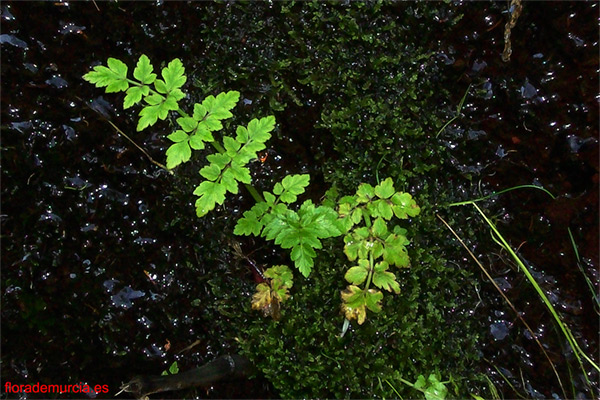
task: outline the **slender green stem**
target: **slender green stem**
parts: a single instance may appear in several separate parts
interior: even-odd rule
[[[600,315],[600,299],[591,281],[585,272],[581,264],[581,260],[577,245],[570,227],[566,227],[574,253],[577,260],[577,265],[581,273],[584,278],[589,289],[592,294],[593,302],[596,313]],[[512,187],[472,200],[447,204],[448,207],[468,205],[494,197],[504,193],[519,189],[534,189],[542,191],[554,200],[557,198],[553,194],[543,187],[534,185],[526,184],[528,185],[520,185]]]
[[[437,138],[445,129],[448,126],[453,122],[459,117],[466,98],[471,86],[471,84],[470,83],[464,94],[457,108],[457,111],[454,117],[447,122],[447,123],[443,125],[441,129],[437,132],[436,137]]]
[[[366,292],[369,288],[371,283],[374,271],[374,259],[373,255],[372,250],[369,250],[369,272],[367,280],[364,291]]]
[[[369,230],[371,227],[371,221],[369,216],[364,212],[362,212],[364,223],[365,221],[365,225]]]
[[[550,357],[544,348],[534,332],[506,295],[501,289],[489,273],[478,260],[477,258],[458,235],[443,218],[436,214],[437,218],[441,220],[444,225],[448,228],[466,250],[488,279],[507,303],[521,321],[525,327],[530,333],[535,342],[537,343],[540,349],[548,361],[550,365],[566,398],[566,392],[563,386],[562,381]],[[503,245],[493,236],[493,240],[497,242],[501,246]]]
[[[391,387],[394,392],[398,397],[398,398],[402,398],[398,391],[396,389],[389,381],[390,380],[385,379],[384,381]]]
[[[530,282],[550,312],[569,343],[577,359],[584,374],[585,379],[587,380],[587,375],[581,357],[582,357],[590,363],[595,370],[600,371],[600,367],[590,358],[585,354],[578,344],[569,328],[564,324],[550,301],[528,269],[499,232],[494,224],[476,204],[472,203],[493,232],[496,234],[505,249],[519,266]]]
[[[383,155],[379,161],[376,167],[375,173],[376,175],[376,181],[379,186],[380,181],[379,176],[379,169],[381,164],[385,159],[385,155]]]
[[[539,186],[526,184],[528,185],[521,185],[501,190],[502,191],[495,192],[489,195],[485,196],[475,199],[466,201],[447,204],[448,207],[458,206],[471,204],[491,198],[510,191],[525,188],[530,188],[540,190],[544,192],[549,195],[553,200],[557,198],[550,192],[544,188]]]
[[[412,383],[400,377],[399,378],[400,382],[404,383],[406,385],[411,387],[416,390],[420,391],[421,393],[426,394],[426,391],[420,388],[418,388]],[[428,396],[425,397],[430,398],[444,400],[443,398],[438,396],[433,393],[429,392],[427,392]],[[399,395],[395,388],[390,383],[386,378],[385,382]]]
[[[120,134],[128,140],[137,148],[154,164],[165,170],[173,176],[173,172],[170,170],[164,165],[156,161],[140,146],[121,130],[113,123],[110,120],[106,119],[107,122]]]

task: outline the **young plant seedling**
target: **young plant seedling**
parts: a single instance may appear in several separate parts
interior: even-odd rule
[[[264,191],[262,197],[251,184],[252,179],[248,165],[266,145],[275,126],[275,118],[271,116],[251,120],[246,127],[238,125],[235,136],[222,135],[218,141],[213,135],[223,129],[222,121],[233,116],[231,111],[239,101],[240,93],[233,91],[207,96],[202,102],[193,104],[191,114],[184,112],[178,103],[187,96],[182,89],[187,80],[182,62],[175,58],[162,71],[159,79],[147,55],[141,55],[133,71],[133,79],[128,76],[128,66],[118,59],[109,58],[106,66],[96,66],[82,77],[87,81],[105,89],[107,93],[126,92],[123,109],[141,105],[136,131],[141,131],[176,112],[178,129],[166,137],[173,143],[166,151],[166,167],[170,170],[191,159],[193,150],[203,150],[209,144],[217,151],[206,157],[207,163],[198,171],[204,180],[192,192],[198,197],[195,204],[197,217],[202,217],[224,203],[227,192],[237,195],[239,183],[243,183],[257,203],[237,221],[233,234],[261,236],[290,251],[290,258],[303,276],[308,277],[314,267],[315,249],[321,249],[323,239],[344,235],[344,251],[350,261],[356,264],[346,272],[345,279],[351,284],[342,292],[343,312],[347,320],[356,319],[360,325],[365,322],[367,308],[375,313],[381,311],[382,290],[399,293],[400,287],[393,272],[389,271],[391,266],[409,267],[409,258],[405,246],[409,243],[405,229],[395,226],[390,230],[388,224],[394,216],[399,220],[418,215],[420,210],[410,194],[395,191],[390,177],[375,187],[362,183],[354,196],[343,197],[338,203],[318,205],[307,199],[298,207],[292,207],[299,195],[303,194],[310,181],[309,174],[289,175],[274,185],[272,192]],[[259,283],[252,300],[252,308],[278,319],[280,304],[289,298],[289,290],[293,285],[292,272],[287,266],[279,265],[265,270],[266,282]]]

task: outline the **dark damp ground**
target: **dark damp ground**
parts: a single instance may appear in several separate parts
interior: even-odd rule
[[[228,12],[225,5],[171,3],[134,5],[97,2],[99,10],[91,3],[2,3],[2,379],[13,382],[108,384],[112,398],[120,383],[138,374],[158,374],[176,359],[183,370],[202,364],[234,348],[210,322],[215,316],[198,305],[211,299],[210,281],[201,286],[198,277],[218,273],[236,274],[252,283],[245,270],[222,262],[228,259],[223,217],[199,220],[195,217],[189,185],[153,166],[143,155],[115,133],[89,106],[106,114],[127,133],[135,130],[134,112],[122,112],[115,95],[106,95],[81,80],[81,75],[110,56],[135,58],[143,51],[154,61],[201,56],[204,49],[219,43],[205,43],[197,31],[197,12]],[[598,354],[598,315],[576,262],[566,228],[572,229],[581,257],[580,266],[598,289],[598,5],[593,3],[528,3],[512,34],[512,60],[501,62],[506,6],[502,3],[459,4],[454,7],[466,16],[431,47],[454,80],[452,104],[458,104],[468,83],[472,84],[461,118],[439,137],[447,144],[458,172],[491,191],[522,184],[541,184],[559,198],[553,201],[541,193],[524,190],[508,193],[487,205],[494,210],[501,230],[526,261],[589,355]],[[537,397],[559,393],[549,368],[512,312],[485,282],[481,284],[481,302],[474,306],[474,315],[487,325],[488,334],[482,344],[483,366],[508,398],[517,396],[492,368],[496,365],[522,395]],[[507,254],[483,242],[476,250],[497,281],[540,336],[557,364],[562,363],[561,339],[529,284],[506,263]],[[253,166],[256,176],[318,170],[312,163],[316,145],[302,136],[318,118],[317,108],[289,108],[277,115],[281,126],[268,163]],[[195,394],[202,397],[276,397],[268,383],[258,379],[233,385],[221,384]],[[167,129],[159,127],[134,138],[156,158],[162,160]],[[248,82],[247,106],[251,109],[267,82]],[[573,371],[576,390],[583,391],[579,375]],[[188,72],[201,82],[203,71]],[[173,355],[197,341],[191,351]],[[482,224],[481,238],[489,238]]]
[[[577,336],[590,355],[598,355],[598,309],[592,299],[598,292],[598,51],[598,4],[569,3],[544,3],[543,11],[526,13],[512,33],[512,55],[510,63],[503,63],[498,56],[503,46],[504,20],[501,15],[504,7],[501,3],[475,11],[469,4],[462,7],[469,16],[461,21],[462,36],[447,46],[448,63],[462,73],[460,80],[473,86],[463,111],[467,119],[453,127],[446,137],[459,151],[455,153],[459,169],[495,190],[526,184],[541,185],[558,197],[555,201],[545,194],[523,189],[502,195],[495,207],[500,229],[524,259],[545,292],[570,326],[577,326]],[[484,354],[490,361],[489,372],[498,376],[491,364],[499,366],[515,385],[524,389],[529,397],[548,397],[547,388],[535,382],[554,381],[547,363],[509,307],[483,296],[480,311],[488,315],[490,332]],[[506,266],[507,253],[487,255],[495,279],[552,353],[564,346],[545,309],[523,275]],[[568,227],[573,231],[581,258],[579,266],[569,238]],[[581,268],[594,284],[592,292],[582,277]],[[564,363],[551,355],[558,368],[564,368]],[[459,145],[465,140],[473,144],[467,146]],[[534,4],[524,2],[526,10]],[[576,397],[577,393],[569,392],[568,397]],[[524,379],[520,371],[526,371]]]

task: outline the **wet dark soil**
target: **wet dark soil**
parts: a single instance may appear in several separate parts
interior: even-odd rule
[[[110,56],[134,61],[142,51],[153,60],[200,59],[207,48],[220,44],[206,41],[196,31],[205,24],[199,13],[227,14],[229,4],[191,3],[2,3],[2,124],[2,359],[1,378],[14,383],[107,384],[111,392],[97,397],[113,397],[120,383],[138,374],[159,374],[177,359],[182,370],[194,367],[236,349],[210,321],[220,316],[201,306],[214,296],[209,284],[211,273],[235,274],[252,285],[252,276],[242,267],[232,265],[225,233],[230,217],[195,218],[189,182],[171,176],[156,167],[119,135],[94,110],[99,110],[126,132],[135,132],[135,111],[122,111],[119,101],[84,82],[80,76]],[[581,270],[598,290],[598,4],[573,2],[527,3],[512,33],[512,58],[508,63],[501,60],[507,8],[504,3],[457,4],[452,7],[465,15],[456,27],[431,43],[439,64],[446,65],[452,104],[458,104],[468,84],[472,84],[460,119],[440,135],[452,157],[456,173],[482,187],[482,194],[522,184],[542,185],[558,199],[528,190],[513,191],[486,203],[503,233],[528,264],[589,355],[598,354],[598,314]],[[520,392],[532,397],[548,397],[560,392],[548,367],[511,311],[486,283],[482,283],[481,303],[473,306],[475,315],[489,331],[481,351],[489,363],[483,366],[508,398],[516,395],[498,374],[497,366]],[[289,171],[314,173],[317,181],[324,182],[314,155],[332,150],[304,135],[318,118],[318,108],[289,107],[277,116],[281,124],[267,163],[253,165],[255,177],[280,176]],[[481,244],[475,245],[477,253],[549,349],[562,372],[566,367],[564,345],[552,325],[551,319],[524,278],[511,267],[506,254],[492,246],[485,228],[481,223]],[[278,396],[261,378],[247,382],[216,385],[189,395],[214,398]],[[148,134],[133,134],[134,139],[158,160],[164,153],[168,128],[158,126]],[[244,112],[251,114],[264,84],[245,63],[248,105]],[[580,378],[574,371],[574,397],[586,392]],[[581,257],[578,265],[566,228],[570,226]],[[191,68],[190,75],[202,82],[203,72]],[[178,353],[195,342],[193,349]]]

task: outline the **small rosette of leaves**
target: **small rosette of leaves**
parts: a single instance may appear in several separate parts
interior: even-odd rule
[[[252,183],[250,172],[246,165],[251,160],[257,158],[257,152],[266,148],[265,142],[270,138],[275,125],[275,119],[272,115],[261,119],[254,119],[245,127],[239,126],[236,132],[236,137],[223,136],[224,153],[218,153],[207,156],[208,164],[200,170],[200,174],[206,179],[195,189],[194,194],[200,197],[196,200],[196,212],[198,217],[202,217],[215,208],[216,204],[223,204],[226,192],[238,194],[238,182],[246,184]],[[225,115],[221,112],[220,116]]]
[[[405,235],[407,230],[395,225],[390,232],[388,222],[395,216],[400,219],[418,215],[420,209],[409,194],[395,191],[392,180],[388,178],[375,187],[368,184],[361,184],[355,195],[342,198],[339,203],[339,214],[347,233],[344,238],[344,251],[348,259],[357,263],[345,273],[345,279],[351,284],[342,292],[343,312],[348,320],[356,319],[360,325],[365,321],[367,309],[377,313],[381,310],[379,301],[384,297],[379,289],[398,294],[400,290],[395,274],[389,270],[390,266],[408,267],[410,262],[406,248],[409,242]],[[374,285],[377,289],[369,288]]]
[[[274,186],[273,193],[264,192],[265,203],[259,203],[244,213],[243,217],[237,222],[234,233],[238,235],[249,235],[262,236],[269,240],[273,240],[284,249],[291,249],[291,259],[303,276],[308,277],[313,268],[316,255],[315,249],[322,248],[321,239],[342,235],[343,231],[337,213],[333,208],[326,206],[316,206],[309,200],[305,201],[297,211],[289,210],[288,205],[296,201],[298,195],[302,194],[309,183],[309,174],[287,176]]]
[[[363,218],[380,217],[387,221],[391,220],[395,216],[400,219],[405,219],[416,216],[420,213],[420,209],[410,194],[401,192],[396,192],[391,178],[387,178],[375,187],[369,184],[364,183],[360,185],[355,195],[342,197],[339,202],[339,214],[344,219],[344,223],[348,231],[353,226],[361,222]]]
[[[265,277],[268,278],[267,282],[261,283],[257,285],[256,291],[252,299],[252,309],[262,311],[264,316],[270,316],[277,321],[280,317],[280,304],[287,300],[290,296],[288,291],[293,285],[293,276],[291,270],[286,265],[279,265],[268,268],[264,273]]]
[[[133,72],[134,79],[127,78],[128,66],[120,60],[113,58],[109,58],[106,66],[97,66],[91,71],[83,76],[85,80],[99,87],[106,87],[106,93],[126,91],[123,107],[126,109],[142,101],[146,103],[140,112],[137,131],[141,131],[147,127],[155,124],[159,119],[163,120],[167,118],[169,112],[179,109],[178,101],[186,96],[180,88],[186,83],[185,69],[179,59],[172,60],[161,72],[162,79],[157,79],[157,75],[153,71],[153,67],[147,55],[141,55]]]
[[[180,128],[167,137],[175,143],[167,149],[167,168],[171,169],[184,162],[188,162],[191,157],[192,149],[197,150],[205,149],[205,142],[214,142],[214,138],[212,132],[220,130],[223,128],[221,121],[234,115],[229,111],[233,109],[239,100],[240,93],[236,91],[231,91],[215,96],[208,96],[200,104],[196,103],[194,106],[194,111],[192,117],[180,117],[176,121]]]
[[[413,385],[413,387],[419,391],[424,395],[426,400],[443,400],[447,397],[448,391],[447,387],[441,382],[436,374],[430,374],[426,380],[423,375],[419,375],[419,376]]]

